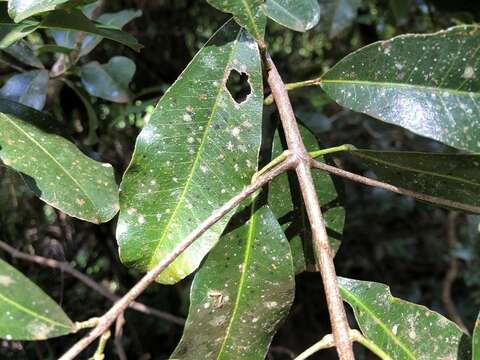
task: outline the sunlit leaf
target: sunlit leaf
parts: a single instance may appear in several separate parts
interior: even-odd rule
[[[46,128],[54,121],[44,114],[22,105],[5,100],[0,100],[0,159],[4,164],[21,173],[34,193],[47,203],[72,216],[95,223],[105,222],[111,219],[118,210],[118,189],[115,181],[113,169],[110,164],[102,163],[93,160],[84,155],[75,145]]]
[[[43,69],[44,67],[42,63],[36,56],[33,50],[27,42],[23,40],[21,40],[4,49],[3,50],[11,56],[22,63],[36,68]]]
[[[0,90],[0,97],[10,100],[15,101],[38,110],[42,110],[45,105],[48,87],[49,75],[47,70],[34,70],[11,76]]]
[[[42,340],[68,334],[74,332],[74,326],[72,322],[60,307],[37,286],[21,273],[0,258],[0,338],[8,340]]]
[[[215,210],[249,183],[256,168],[258,150],[261,139],[261,118],[263,99],[262,70],[259,52],[255,40],[230,20],[206,44],[161,99],[149,121],[138,137],[132,161],[124,177],[121,188],[121,210],[117,231],[117,236],[122,262],[141,270],[147,270],[153,267],[193,230]],[[196,269],[203,258],[216,243],[228,222],[228,215],[210,229],[158,277],[161,283],[175,283]],[[250,93],[243,102],[237,103],[225,86],[232,70],[247,74]]]
[[[480,53],[477,49],[480,41],[480,26],[472,25],[455,27],[434,34],[424,35],[402,35],[387,41],[378,42],[363,48],[349,55],[323,76],[321,84],[324,90],[334,99],[342,105],[354,110],[363,112],[381,120],[401,126],[420,135],[432,138],[451,146],[474,152],[480,151],[480,123],[478,119],[480,115]]]
[[[211,359],[264,359],[271,341],[282,319],[286,317],[293,301],[295,285],[291,254],[288,242],[279,224],[267,206],[255,210],[245,207],[243,212],[239,212],[232,218],[231,227],[211,252],[196,275],[192,284],[189,314],[183,336],[171,358],[184,360]],[[247,213],[247,219],[242,219],[241,213]]]
[[[315,259],[309,222],[297,179],[293,172],[280,175],[271,181],[269,196],[269,203],[273,212],[280,222],[291,245],[296,273],[300,273],[304,271],[316,271]],[[345,209],[341,206],[336,187],[331,177],[327,172],[312,172],[318,197],[323,211],[332,249],[336,252],[339,248],[345,220]],[[315,136],[305,127],[300,127],[303,142],[309,151],[319,150],[319,143]],[[273,145],[273,157],[280,155],[284,149],[277,131]],[[326,161],[322,158],[316,159],[320,161]]]
[[[423,306],[412,303],[393,297],[388,287],[379,283],[341,278],[337,278],[343,299],[352,306],[359,326],[364,336],[372,341],[393,359],[409,359],[413,360],[422,359],[470,359],[470,346],[471,339],[453,322]]]
[[[476,212],[480,212],[480,199],[478,195],[480,191],[480,155],[448,154],[421,153],[415,152],[380,151],[352,149],[349,153],[362,161],[383,181],[406,189],[449,200],[476,208]],[[455,208],[454,203],[451,208]]]
[[[0,48],[5,48],[10,46],[19,40],[23,38],[34,31],[40,26],[40,22],[36,20],[25,20],[18,24],[13,21],[9,16],[7,10],[7,2],[0,2]]]
[[[8,0],[8,12],[10,16],[15,22],[19,22],[31,16],[48,11],[53,10],[60,4],[67,2],[69,0]]]
[[[472,360],[480,360],[480,314],[475,323],[473,334],[472,345]]]
[[[128,102],[130,98],[128,87],[135,73],[136,67],[134,62],[128,58],[121,56],[117,56],[110,59],[107,64],[102,65],[95,61],[86,64],[81,67],[81,81],[87,92],[93,96],[99,97],[111,101],[121,103]]]
[[[264,37],[266,22],[266,17],[263,10],[260,5],[265,1],[263,0],[244,0],[240,1],[236,0],[207,0],[208,3],[219,10],[232,14],[237,23],[246,28],[249,33],[257,39],[263,39]]]
[[[317,0],[305,0],[301,1],[295,0],[265,0],[263,8],[266,15],[278,23],[286,27],[297,31],[304,32],[312,28],[317,25],[320,18],[320,8]]]
[[[363,0],[320,0],[320,6],[321,16],[320,27],[332,38],[336,37],[342,33],[346,29],[350,26],[357,16],[357,11]]]

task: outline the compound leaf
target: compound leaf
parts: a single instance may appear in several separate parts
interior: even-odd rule
[[[44,114],[17,103],[0,99],[0,158],[4,164],[21,173],[34,193],[47,203],[72,216],[95,223],[105,222],[111,219],[118,210],[118,189],[115,181],[113,168],[110,164],[97,162],[84,155],[75,145],[45,128],[53,121]]]
[[[420,135],[432,138],[448,145],[477,153],[480,149],[479,135],[480,131],[480,54],[477,50],[480,39],[480,26],[472,25],[455,27],[434,34],[422,35],[402,35],[387,41],[378,42],[363,48],[347,56],[322,77],[321,85],[326,92],[340,104],[356,111],[360,111],[379,119],[405,128]]]
[[[236,219],[240,212],[232,218],[231,227],[211,252],[196,275],[192,285],[189,314],[183,336],[171,358],[184,360],[209,359],[264,359],[271,341],[282,319],[286,317],[293,301],[295,284],[290,248],[281,227],[268,207],[264,206],[253,211],[250,207],[243,208],[250,216],[247,222],[240,217]]]
[[[470,339],[457,325],[439,314],[423,306],[412,303],[393,297],[390,292],[388,286],[379,283],[342,278],[337,278],[343,299],[352,307],[359,326],[364,336],[372,341],[393,359],[409,359],[413,360],[422,359],[470,359]]]
[[[36,285],[21,273],[0,258],[0,338],[8,340],[43,340],[68,334],[74,332],[74,324],[57,304]]]
[[[121,209],[117,232],[121,259],[127,265],[142,270],[148,270],[154,266],[216,209],[248,184],[256,169],[258,148],[261,140],[261,121],[263,98],[262,71],[259,51],[254,39],[230,20],[209,40],[159,102],[148,123],[137,138],[133,159],[124,177],[121,187]],[[158,280],[163,283],[175,283],[196,269],[203,258],[216,243],[228,222],[228,215],[210,229],[160,275]],[[250,92],[244,101],[237,103],[225,86],[232,70],[247,75]]]

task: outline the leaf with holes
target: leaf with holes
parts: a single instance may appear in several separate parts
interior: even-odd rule
[[[45,69],[42,63],[36,56],[33,49],[30,47],[29,43],[24,40],[21,40],[2,50],[8,54],[24,64],[33,67],[40,69]]]
[[[321,16],[320,27],[328,34],[330,38],[334,38],[338,36],[352,24],[357,15],[357,9],[361,6],[362,0],[322,0],[320,3]]]
[[[263,40],[265,31],[266,21],[266,17],[260,5],[265,1],[263,0],[207,0],[208,3],[219,10],[225,12],[232,14],[236,22],[243,27],[245,27],[250,34],[257,39]]]
[[[37,14],[42,13],[53,10],[59,5],[64,3],[69,0],[8,0],[8,12],[11,18],[17,23],[27,18]]]
[[[102,65],[95,61],[82,65],[80,74],[82,83],[86,90],[90,95],[102,98],[114,102],[121,103],[128,102],[130,98],[128,87],[136,71],[136,66],[134,62],[128,58],[121,56],[115,56],[109,60],[107,64]]]
[[[403,188],[452,201],[450,207],[455,209],[464,210],[480,214],[480,200],[478,196],[480,189],[480,155],[452,154],[443,154],[406,152],[363,150],[352,148],[349,153],[363,162],[378,176],[380,180]]]
[[[293,172],[282,174],[271,181],[269,196],[269,204],[276,217],[280,222],[291,245],[296,273],[300,273],[304,271],[317,271],[315,261],[313,246],[308,218],[297,179]],[[336,252],[339,248],[345,220],[345,210],[340,201],[336,185],[329,174],[325,172],[314,171],[312,174],[320,204],[323,210],[331,247]],[[300,126],[301,136],[308,151],[318,150],[319,144],[314,134],[304,127]],[[282,153],[285,147],[285,141],[281,140],[277,130],[273,144],[273,157],[276,157]],[[326,161],[323,157],[318,161]]]
[[[305,0],[301,1],[295,0],[265,0],[263,7],[265,14],[270,18],[280,24],[295,31],[304,32],[312,28],[319,23],[320,15],[320,8],[317,0]]]
[[[43,340],[68,334],[74,332],[74,324],[57,304],[38,287],[21,273],[0,258],[0,338],[8,340]]]
[[[3,98],[20,103],[38,110],[42,110],[46,101],[49,78],[48,70],[34,70],[11,76],[0,90],[0,97]]]
[[[132,161],[124,177],[121,187],[121,209],[117,232],[121,258],[125,264],[145,271],[153,267],[168,254],[192,231],[215,210],[249,183],[256,169],[257,154],[261,139],[261,121],[263,98],[262,71],[259,51],[254,39],[230,20],[209,40],[159,102],[148,123],[138,137]],[[196,269],[203,258],[217,242],[228,221],[228,215],[211,228],[160,275],[159,281],[163,283],[175,283]],[[226,84],[232,70],[247,74],[251,92],[243,102],[237,103],[227,89]]]
[[[339,277],[338,281],[342,297],[353,308],[357,322],[364,336],[373,342],[393,359],[466,359],[470,358],[471,339],[453,322],[423,306],[412,303],[393,297],[388,287],[379,283],[349,279]]]
[[[480,53],[477,48],[480,41],[480,25],[454,27],[434,34],[424,35],[402,35],[387,41],[378,42],[363,48],[347,56],[322,77],[321,86],[330,96],[342,105],[354,110],[360,111],[379,119],[405,128],[417,134],[435,139],[448,145],[473,152],[480,151],[480,123],[478,119],[480,115]]]
[[[473,333],[472,346],[472,360],[480,360],[480,315],[479,315],[476,320]]]
[[[42,113],[17,103],[6,100],[0,98],[0,158],[4,164],[21,173],[34,193],[47,203],[72,216],[95,223],[105,222],[113,218],[118,210],[118,189],[115,181],[113,169],[110,164],[100,163],[87,157],[73,144],[47,128],[54,120]]]
[[[294,298],[295,283],[290,248],[281,228],[271,211],[266,206],[253,210],[248,206],[232,218],[231,227],[211,252],[195,277],[192,285],[189,314],[183,336],[171,358],[180,360],[213,359],[264,359],[271,341],[280,323],[287,315]],[[239,214],[246,214],[248,222]]]

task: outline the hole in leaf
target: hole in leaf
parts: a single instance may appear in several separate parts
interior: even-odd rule
[[[249,76],[245,73],[240,73],[234,69],[232,69],[229,75],[226,86],[230,94],[237,104],[240,104],[246,100],[248,96],[251,92],[251,87],[249,83]]]

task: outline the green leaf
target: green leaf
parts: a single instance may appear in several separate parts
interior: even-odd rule
[[[34,70],[11,76],[0,90],[0,97],[23,104],[38,110],[42,110],[46,101],[49,78],[48,70]]]
[[[265,0],[263,7],[265,14],[270,18],[282,25],[295,31],[304,32],[312,28],[319,23],[320,15],[320,7],[317,0],[305,0],[301,1],[295,0]]]
[[[8,340],[43,340],[68,334],[74,332],[74,325],[61,308],[37,286],[21,273],[0,258],[0,338]]]
[[[293,172],[278,176],[272,180],[269,193],[269,204],[276,217],[280,222],[291,245],[296,273],[300,273],[304,271],[317,271],[316,266],[309,222],[297,179]],[[340,204],[336,187],[330,175],[325,172],[314,171],[312,174],[319,201],[322,207],[332,249],[336,252],[340,247],[345,219],[345,210]],[[301,135],[305,145],[309,151],[319,150],[319,143],[315,136],[307,128],[300,126]],[[285,148],[277,131],[273,145],[273,157],[280,155]],[[316,159],[325,163],[324,157]]]
[[[263,100],[262,72],[259,51],[255,40],[230,20],[206,44],[161,99],[149,121],[138,137],[132,161],[124,177],[121,187],[121,209],[117,232],[121,259],[126,264],[142,270],[148,270],[154,266],[216,209],[249,184],[256,168],[257,154],[261,139],[261,119]],[[216,243],[228,222],[228,215],[211,228],[158,277],[161,283],[175,283],[189,274],[198,267],[202,259]],[[251,92],[243,103],[237,103],[226,88],[226,83],[232,69],[247,74]]]
[[[118,42],[127,46],[138,52],[143,46],[139,44],[137,40],[133,36],[114,27],[108,25],[104,25],[90,20],[79,10],[73,9],[68,11],[64,10],[55,10],[48,13],[43,19],[41,23],[42,28],[61,30],[72,30],[84,32],[96,35]]]
[[[34,52],[30,46],[29,43],[23,40],[21,40],[2,50],[8,54],[24,64],[28,65],[35,68],[44,69],[42,62],[37,58]]]
[[[0,3],[0,48],[4,49],[5,48],[10,46],[19,40],[23,38],[34,31],[40,26],[40,22],[35,20],[26,20],[20,23],[16,24],[9,16],[7,10],[7,3]]]
[[[328,34],[330,38],[334,38],[338,36],[346,29],[350,26],[357,16],[357,9],[361,6],[362,0],[322,0],[320,3],[321,16],[320,27]]]
[[[48,11],[53,10],[60,4],[67,2],[69,0],[8,0],[8,12],[11,18],[17,23],[31,16]]]
[[[58,53],[65,54],[67,55],[71,53],[73,49],[60,46],[51,44],[47,44],[49,45],[44,45],[36,47],[34,51],[37,56],[38,56],[45,53]]]
[[[475,323],[473,334],[472,345],[472,351],[473,357],[472,355],[472,360],[480,360],[480,315],[479,315]]]
[[[72,143],[50,131],[45,129],[53,120],[49,117],[30,108],[5,100],[0,100],[0,158],[4,164],[21,173],[32,190],[45,202],[72,216],[95,223],[105,222],[111,219],[118,210],[118,190],[115,181],[113,169],[110,164],[97,162],[87,157]]]
[[[271,211],[265,206],[253,212],[251,206],[244,209],[250,217],[248,221],[232,218],[232,230],[223,236],[218,244],[211,252],[195,277],[192,285],[189,314],[183,336],[171,358],[184,360],[211,359],[264,359],[273,336],[278,328],[280,323],[287,315],[294,298],[295,283],[290,248],[281,228]]]
[[[470,359],[470,338],[456,324],[423,306],[412,303],[393,297],[390,292],[388,286],[379,283],[349,279],[339,277],[338,281],[343,299],[352,306],[359,326],[364,336],[372,341],[392,358],[400,360],[407,359],[415,360],[420,359]]]
[[[82,66],[81,69],[81,81],[87,92],[93,96],[99,97],[113,102],[124,103],[130,101],[130,94],[128,88],[129,84],[135,73],[136,67],[134,62],[128,58],[121,56],[117,56],[111,58],[107,64],[102,65],[95,61]]]
[[[480,151],[480,124],[477,120],[480,115],[480,54],[477,50],[480,39],[480,26],[456,26],[434,34],[424,35],[402,35],[387,41],[378,42],[363,48],[349,55],[323,76],[321,83],[324,90],[340,104],[356,111],[360,111],[379,119],[405,128],[413,132],[439,141],[451,146],[474,152]]]
[[[219,10],[225,12],[232,14],[236,22],[247,30],[255,39],[263,40],[266,26],[266,17],[263,10],[260,5],[266,0],[207,0],[208,3]]]
[[[380,151],[352,149],[349,153],[363,162],[378,175],[379,180],[410,190],[453,201],[463,205],[475,207],[472,211],[480,213],[480,199],[478,195],[480,191],[480,155],[450,154],[442,154],[411,152]],[[454,203],[451,208],[455,208]]]

